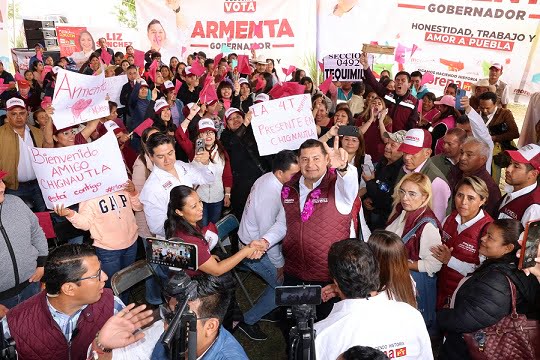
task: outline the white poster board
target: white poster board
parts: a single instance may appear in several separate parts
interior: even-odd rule
[[[106,99],[107,91],[107,87],[103,72],[97,76],[79,74],[71,71],[67,71],[63,69],[58,70],[52,102],[54,110],[53,121],[57,129],[62,129],[74,125],[107,116],[111,113]]]
[[[335,54],[326,56],[323,58],[324,72],[324,78],[326,79],[332,75],[333,81],[358,81],[362,79],[363,75],[363,67],[360,63],[360,53],[348,53],[346,54]]]
[[[118,108],[122,108],[125,106],[120,103],[120,98],[122,87],[128,82],[127,75],[120,75],[112,77],[105,78],[106,88],[107,95],[109,96],[109,100],[116,103]]]
[[[262,156],[273,154],[285,149],[292,150],[298,149],[302,143],[308,139],[317,139],[317,135],[315,123],[311,109],[311,100],[309,94],[298,95],[281,98],[253,105],[251,108],[253,115],[251,123],[258,146],[259,152]]]
[[[113,132],[108,132],[96,141],[87,144],[58,148],[42,148],[28,147],[33,167],[47,207],[52,210],[55,204],[62,204],[68,206],[121,190],[128,179],[125,167],[117,141]]]

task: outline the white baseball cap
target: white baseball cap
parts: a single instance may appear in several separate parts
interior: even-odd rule
[[[502,64],[495,62],[491,64],[490,67],[490,68],[495,67],[497,69],[502,71],[503,69],[503,68]]]
[[[147,82],[143,79],[140,79],[140,86],[143,87],[147,87],[147,88],[149,87]]]
[[[160,98],[155,102],[154,109],[155,113],[158,114],[164,109],[166,108],[170,108],[170,107],[166,100],[162,98]]]
[[[14,97],[7,100],[6,105],[6,110],[11,110],[16,107],[20,107],[24,109],[26,109],[26,105],[24,101],[23,100],[19,98]]]
[[[175,87],[176,86],[172,83],[173,82],[168,80],[164,82],[164,85],[165,89],[174,89]]]
[[[228,120],[231,115],[235,113],[239,113],[243,116],[245,115],[244,112],[236,108],[232,107],[229,107],[231,108],[227,109],[224,115],[225,115],[225,119]]]
[[[513,160],[520,163],[529,164],[533,166],[536,170],[540,170],[540,146],[533,144],[528,144],[523,146],[517,150],[507,150],[506,152],[511,158]]]
[[[198,129],[199,133],[203,133],[209,130],[216,132],[217,132],[215,125],[213,120],[208,118],[202,118],[198,123]]]
[[[431,148],[432,142],[432,137],[430,132],[424,129],[412,129],[406,132],[403,142],[398,149],[398,151],[405,152],[403,153],[414,155],[424,148]]]
[[[256,104],[262,102],[270,101],[270,96],[264,93],[259,93],[255,98],[254,103]]]
[[[249,84],[249,83],[248,79],[244,78],[240,78],[238,81],[239,85],[245,84]]]

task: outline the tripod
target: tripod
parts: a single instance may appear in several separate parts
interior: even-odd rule
[[[296,321],[297,325],[290,329],[289,340],[290,345],[289,352],[289,360],[315,360],[316,358],[314,347],[314,334],[313,325],[315,317],[315,306],[303,304],[304,305],[294,305],[291,310],[292,315]]]

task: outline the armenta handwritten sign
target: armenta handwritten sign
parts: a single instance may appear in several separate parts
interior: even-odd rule
[[[58,72],[52,102],[54,108],[53,121],[57,129],[62,129],[77,124],[107,116],[110,114],[108,103],[106,99],[107,91],[107,84],[103,73],[97,76],[85,75],[61,69]]]
[[[285,149],[292,150],[298,149],[303,142],[308,139],[316,139],[317,135],[315,123],[311,109],[311,101],[309,93],[281,98],[274,100],[253,105],[250,109],[253,111],[252,126],[257,144],[261,156],[273,154]]]
[[[27,149],[30,153],[33,167],[47,207],[52,210],[55,204],[63,204],[69,206],[87,200],[120,190],[128,179],[125,167],[118,144],[113,132],[108,132],[103,136],[92,143],[59,148],[42,148],[28,147]]]

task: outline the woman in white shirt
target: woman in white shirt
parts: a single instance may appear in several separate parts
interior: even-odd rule
[[[422,313],[428,329],[435,324],[436,286],[436,279],[435,274],[440,270],[442,263],[434,257],[430,250],[433,246],[441,245],[440,225],[435,215],[431,209],[432,195],[431,183],[428,177],[421,173],[412,173],[404,176],[394,189],[394,209],[391,215],[386,230],[393,232],[401,237],[408,254],[408,266],[417,287],[418,301],[418,308]]]
[[[215,176],[215,181],[209,184],[199,185],[196,190],[203,203],[203,213],[202,226],[206,226],[210,223],[216,223],[220,219],[223,206],[228,207],[230,206],[232,183],[232,174],[229,157],[225,149],[217,137],[217,130],[213,120],[208,118],[202,118],[198,124],[198,139],[203,139],[204,150],[208,152],[210,156],[209,169]],[[181,124],[176,133],[176,137],[180,145],[191,160],[198,151],[197,145],[192,143],[187,133],[187,128],[190,121],[186,118]]]
[[[366,192],[366,184],[364,180],[361,176],[365,169],[366,172],[373,172],[374,168],[371,156],[365,153],[365,142],[361,133],[357,130],[356,135],[346,135],[341,138],[341,147],[348,153],[348,163],[355,166],[358,172],[359,186],[359,197],[362,197]]]

